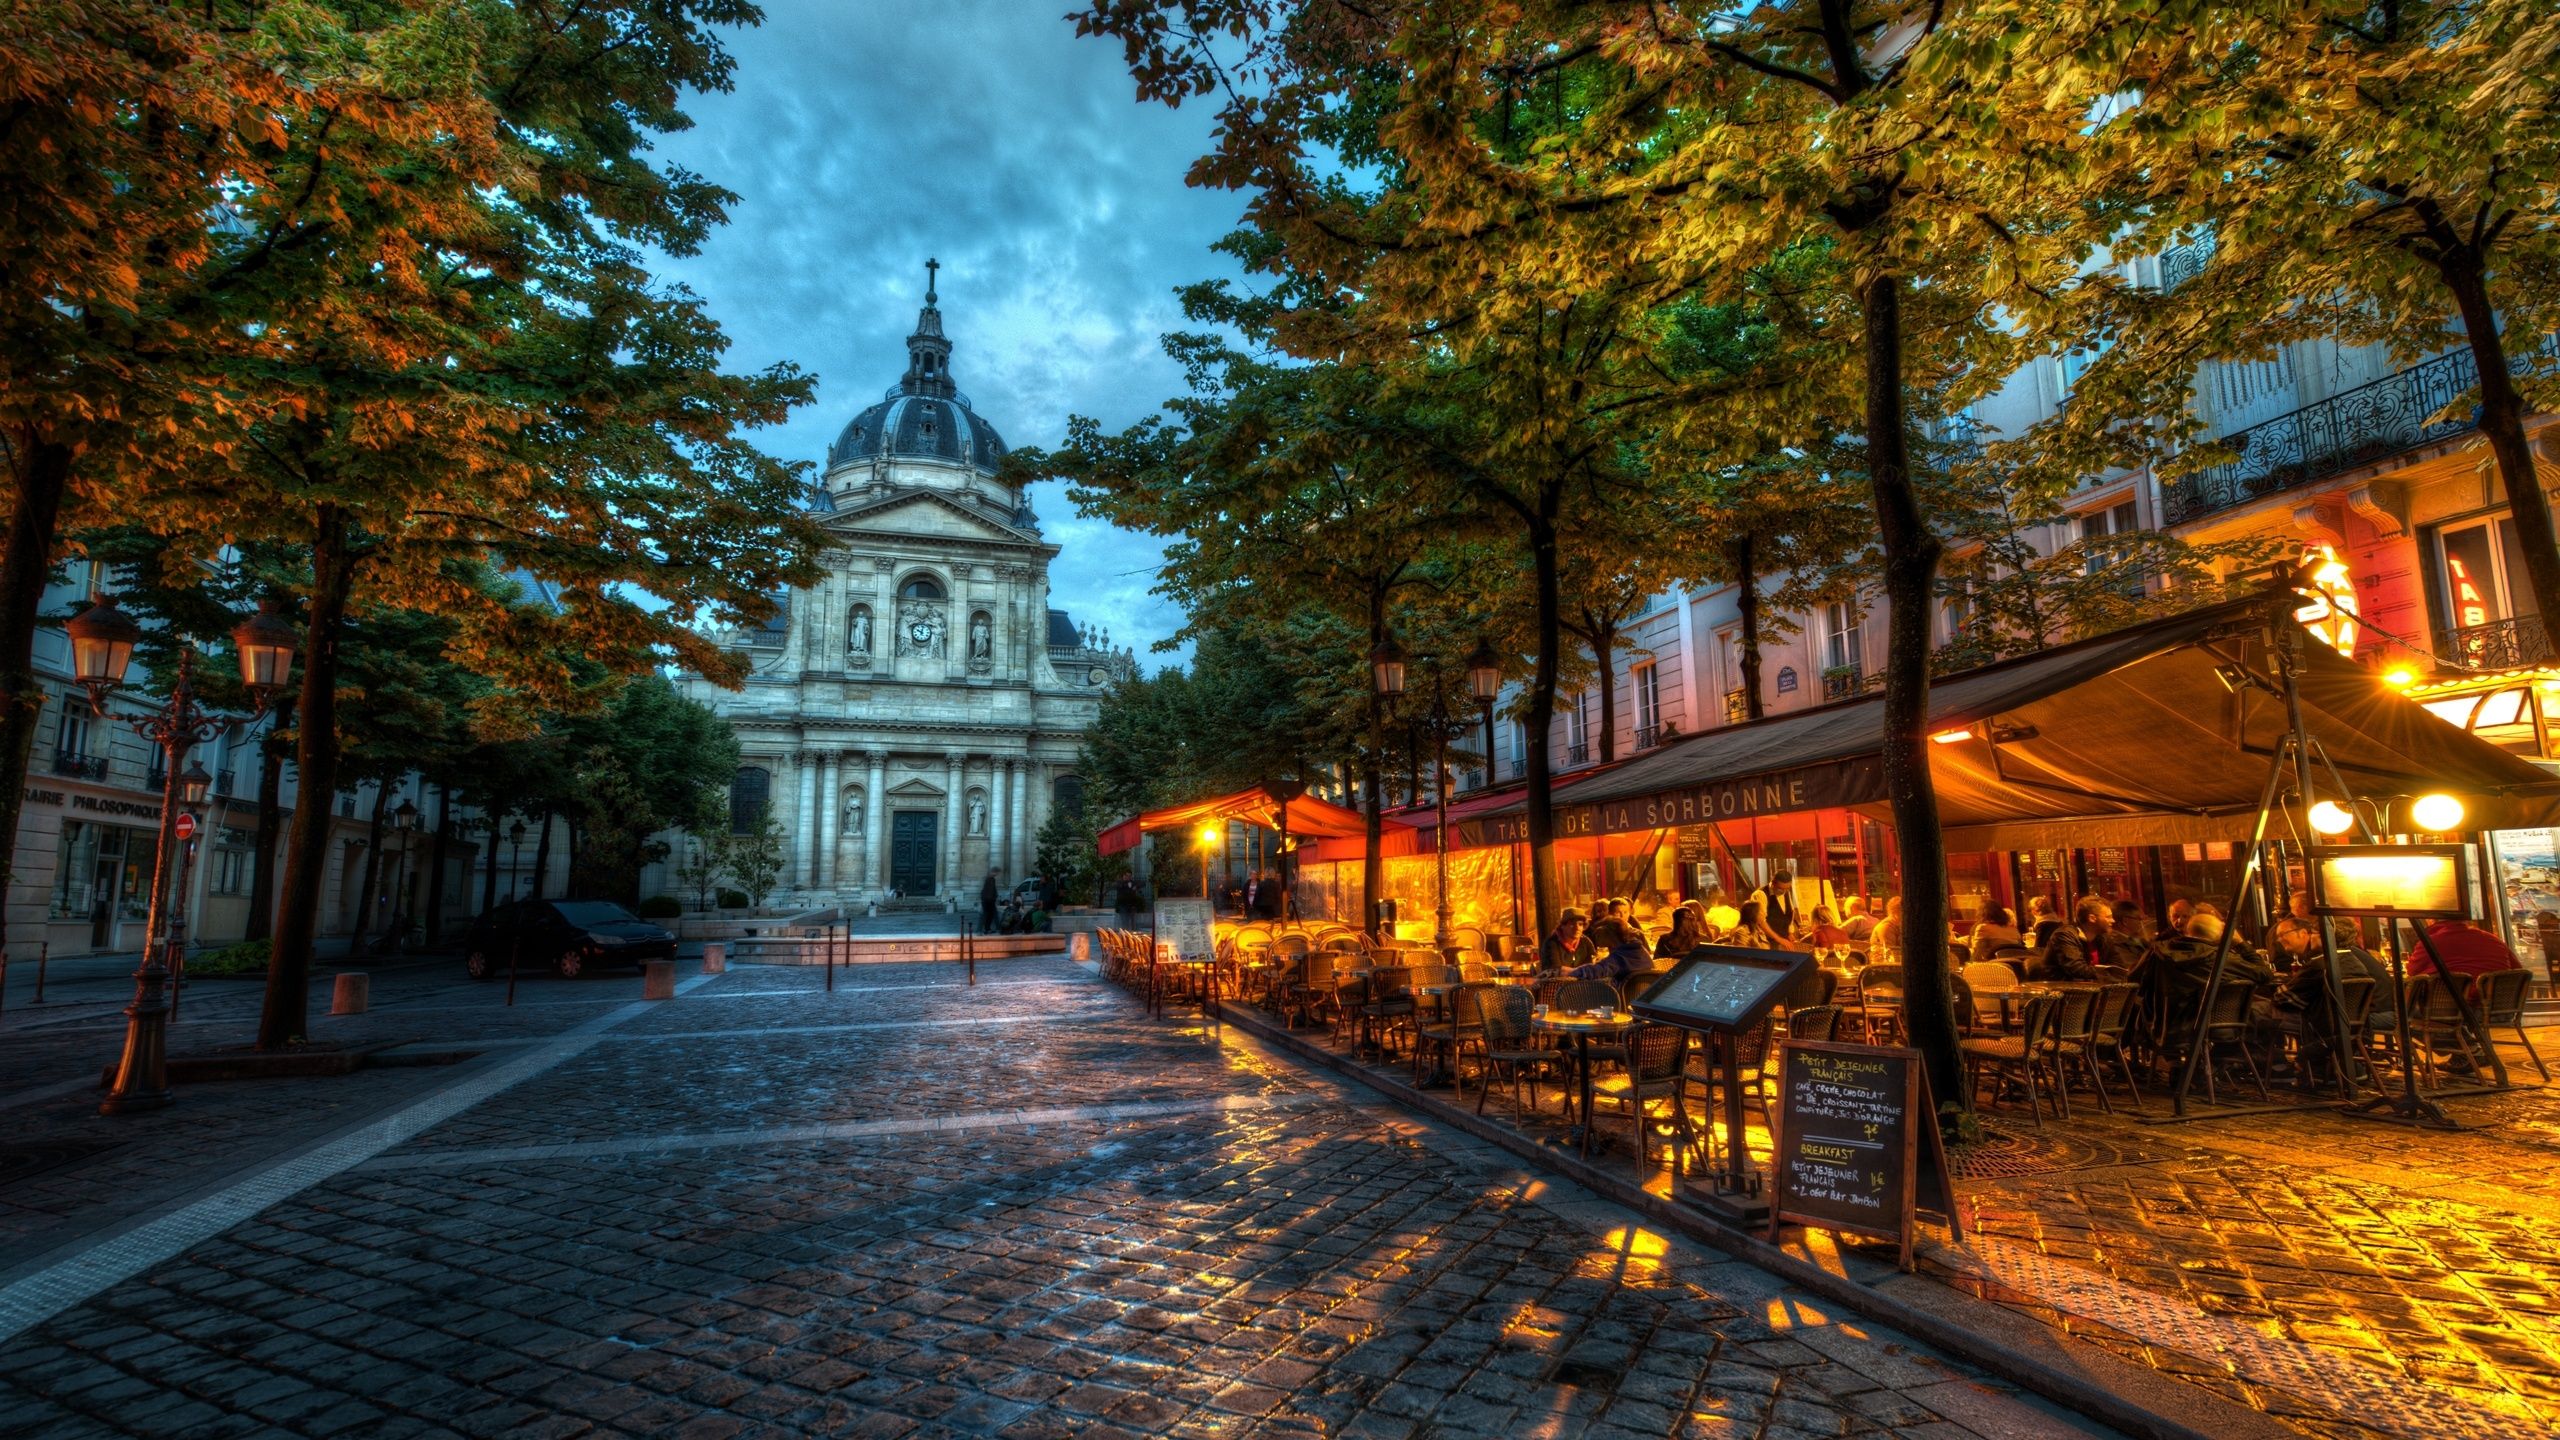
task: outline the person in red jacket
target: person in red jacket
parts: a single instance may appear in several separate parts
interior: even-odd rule
[[[2476,975],[2521,967],[2511,949],[2497,935],[2464,918],[2435,921],[2426,931],[2427,944],[2406,958],[2406,970],[2411,976],[2439,973],[2438,959],[2443,970],[2458,975]]]

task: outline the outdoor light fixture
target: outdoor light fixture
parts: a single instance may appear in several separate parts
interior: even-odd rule
[[[2323,799],[2314,803],[2307,812],[2307,820],[2313,831],[2326,836],[2335,836],[2347,833],[2354,826],[2355,818],[2351,811],[2334,800]]]
[[[1406,654],[1390,633],[1370,653],[1375,693],[1381,698],[1392,701],[1402,696],[1405,689]]]
[[[1935,732],[1928,737],[1933,743],[1945,745],[1961,743],[1973,737],[1973,729],[1969,726]]]
[[[510,830],[510,837],[513,843],[520,846],[523,842],[526,836],[528,828],[524,821],[519,818],[513,824]]]
[[[2431,833],[2448,833],[2458,830],[2464,820],[2465,810],[2460,801],[2449,794],[2434,792],[2417,797],[2409,809],[2410,819],[2420,830]]]
[[[292,659],[299,642],[291,625],[277,614],[273,600],[260,600],[257,613],[234,629],[232,638],[240,660],[243,678],[252,695],[263,699],[273,695],[288,685]]]
[[[1224,827],[1216,823],[1204,823],[1196,833],[1197,843],[1204,849],[1216,848],[1224,838]]]
[[[2382,677],[2385,684],[2391,688],[2404,690],[2414,684],[2417,678],[2415,671],[2405,666],[2397,666],[2386,672]]]
[[[1498,697],[1501,680],[1499,659],[1488,642],[1482,642],[1467,659],[1467,677],[1470,693],[1480,705],[1491,705]]]
[[[201,805],[208,795],[212,779],[199,762],[191,762],[188,768],[179,778],[180,786],[179,793],[182,805],[191,808]]]
[[[393,820],[396,827],[403,832],[415,830],[420,812],[411,801],[405,799],[393,810]]]
[[[89,692],[92,710],[103,715],[103,694],[123,682],[141,633],[139,625],[102,593],[94,594],[84,610],[64,626],[71,644],[75,678]]]

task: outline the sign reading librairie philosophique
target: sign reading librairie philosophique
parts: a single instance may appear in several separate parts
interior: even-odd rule
[[[1210,900],[1204,898],[1158,899],[1155,908],[1155,938],[1159,945],[1171,944],[1179,958],[1206,960],[1215,958],[1214,918]]]
[[[1911,1267],[1916,1210],[1932,1210],[1961,1236],[1961,1225],[1920,1053],[1914,1049],[1788,1040],[1778,1056],[1781,1108],[1773,1145],[1771,1232],[1783,1221],[1896,1242],[1903,1268]]]

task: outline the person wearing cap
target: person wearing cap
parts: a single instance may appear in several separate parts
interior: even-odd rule
[[[1553,972],[1572,969],[1595,960],[1597,947],[1586,932],[1588,917],[1579,907],[1566,907],[1561,913],[1553,933],[1542,942],[1540,967],[1542,971]]]

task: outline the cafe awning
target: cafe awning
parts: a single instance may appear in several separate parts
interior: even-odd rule
[[[1949,845],[1961,849],[2017,849],[2246,839],[2286,717],[2268,637],[2270,624],[2294,624],[2285,608],[2257,596],[1936,680],[1931,689],[1929,762]],[[1885,817],[1883,698],[1875,695],[1703,733],[1663,748],[1580,785],[1556,815],[1560,838],[1839,807]],[[2560,784],[2535,765],[2444,722],[2388,688],[2375,675],[2304,636],[2296,669],[2306,731],[2358,796],[2374,798],[2444,789],[2465,799],[2472,829],[2548,824],[2560,819]],[[1507,843],[1525,838],[1524,805],[1515,802],[1460,829],[1461,843]]]
[[[1330,838],[1365,834],[1363,814],[1304,794],[1284,803],[1260,786],[1223,796],[1150,811],[1118,822],[1099,834],[1098,852],[1106,856],[1135,848],[1144,834],[1176,830],[1189,832],[1203,825],[1239,820],[1268,829],[1283,830],[1293,837]],[[1403,828],[1401,822],[1390,820],[1386,824]]]

